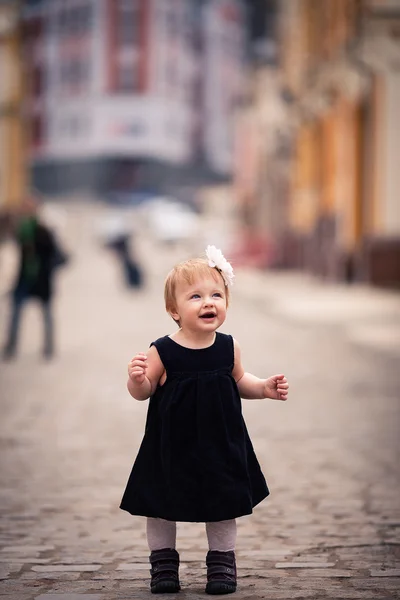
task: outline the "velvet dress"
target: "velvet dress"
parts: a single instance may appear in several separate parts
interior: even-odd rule
[[[132,514],[184,522],[211,522],[231,519],[251,513],[254,506],[268,496],[269,491],[252,446],[242,414],[241,400],[236,382],[232,376],[234,361],[234,348],[232,336],[217,332],[213,346],[201,349],[185,348],[167,336],[160,338],[151,344],[155,346],[166,371],[167,381],[157,388],[150,399],[144,436],[119,507]]]

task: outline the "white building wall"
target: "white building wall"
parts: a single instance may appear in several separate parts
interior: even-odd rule
[[[102,56],[98,49],[99,43],[98,36],[94,35],[95,27],[99,26],[102,4],[101,0],[72,0],[67,4],[61,0],[46,1],[45,8],[46,27],[44,44],[47,81],[45,96],[45,109],[47,128],[47,142],[41,154],[42,158],[76,158],[91,154],[95,146],[94,115],[94,107],[103,83],[101,74],[104,69],[102,62]],[[84,82],[83,88],[75,93],[67,89],[62,79],[62,70],[69,41],[65,41],[59,29],[59,18],[61,9],[87,5],[91,5],[92,15],[92,27],[84,34],[86,49],[82,57],[87,63],[87,76]]]
[[[92,0],[93,20],[92,51],[92,92],[94,96],[99,96],[105,90],[106,84],[107,65],[106,46],[104,42],[106,39],[107,34],[106,25],[107,16],[106,11],[106,0]]]
[[[169,139],[172,146],[179,145],[181,160],[189,160],[193,154],[192,141],[192,129],[195,116],[191,104],[191,87],[194,83],[195,69],[195,60],[188,35],[185,35],[185,25],[188,21],[188,12],[191,8],[189,3],[185,0],[152,0],[152,15],[150,64],[151,74],[151,90],[153,97],[158,100],[156,120],[162,114],[160,126],[167,143]],[[175,33],[171,28],[171,22],[175,23]]]
[[[240,77],[243,67],[243,28],[242,23],[229,20],[226,15],[226,11],[232,10],[241,14],[242,5],[234,0],[209,0],[204,9],[204,77],[205,105],[204,144],[207,161],[216,172],[223,175],[231,175],[233,168],[233,119],[235,102],[240,89]]]

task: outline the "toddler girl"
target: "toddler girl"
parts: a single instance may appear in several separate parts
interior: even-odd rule
[[[199,258],[185,261],[174,267],[165,280],[165,302],[167,311],[180,328],[174,333],[160,338],[152,343],[147,353],[138,353],[128,364],[128,390],[136,400],[150,399],[144,437],[121,502],[121,508],[132,514],[147,516],[147,537],[150,551],[151,592],[156,593],[179,591],[179,556],[176,550],[176,521],[204,522],[208,540],[206,593],[211,594],[226,594],[236,591],[236,565],[235,560],[236,518],[252,513],[252,509],[268,495],[269,491],[252,446],[242,414],[241,398],[287,400],[288,384],[284,375],[275,375],[264,380],[243,371],[239,344],[230,336],[216,331],[225,321],[233,275],[232,267],[217,248],[208,245],[205,259]]]

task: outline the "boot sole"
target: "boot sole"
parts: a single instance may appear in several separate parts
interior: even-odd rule
[[[178,583],[174,581],[161,581],[150,587],[152,588],[151,589],[151,593],[174,593],[179,592],[181,588],[180,587],[179,583]]]
[[[214,581],[207,583],[205,591],[207,594],[214,595],[220,595],[232,593],[236,592],[236,584],[231,584],[223,582]]]

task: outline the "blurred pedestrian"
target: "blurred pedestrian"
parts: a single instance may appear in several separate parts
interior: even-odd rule
[[[136,400],[150,400],[144,437],[123,496],[120,507],[132,514],[147,516],[147,537],[150,551],[151,575],[151,592],[179,592],[179,555],[176,549],[176,521],[205,522],[209,548],[206,559],[207,569],[206,594],[226,594],[236,591],[236,564],[235,560],[236,518],[252,513],[253,508],[270,493],[252,446],[242,414],[241,398],[266,398],[286,400],[288,395],[288,382],[283,374],[261,379],[243,371],[239,344],[230,336],[216,331],[225,321],[233,275],[232,267],[217,248],[208,245],[205,259],[199,258],[180,263],[168,274],[165,284],[166,310],[178,325],[179,330],[152,343],[147,353],[137,353],[128,365],[128,390]]]
[[[137,261],[133,258],[131,250],[131,235],[120,235],[108,241],[106,245],[115,252],[122,268],[124,281],[127,287],[138,288],[143,285],[143,273]]]
[[[68,257],[58,244],[51,230],[41,223],[38,214],[38,204],[35,198],[29,198],[23,202],[15,223],[13,234],[19,250],[19,265],[14,285],[11,291],[11,307],[7,336],[3,352],[3,359],[12,359],[16,353],[22,308],[29,299],[35,298],[40,301],[43,315],[44,333],[43,356],[48,359],[54,355],[54,329],[52,307],[52,301],[54,289],[53,281],[56,269],[68,262]]]
[[[130,288],[139,288],[143,286],[144,280],[143,271],[132,251],[132,243],[133,233],[128,224],[127,216],[114,212],[106,215],[102,220],[100,224],[100,234],[106,247],[112,250],[115,254],[122,270],[123,280],[126,286]]]

